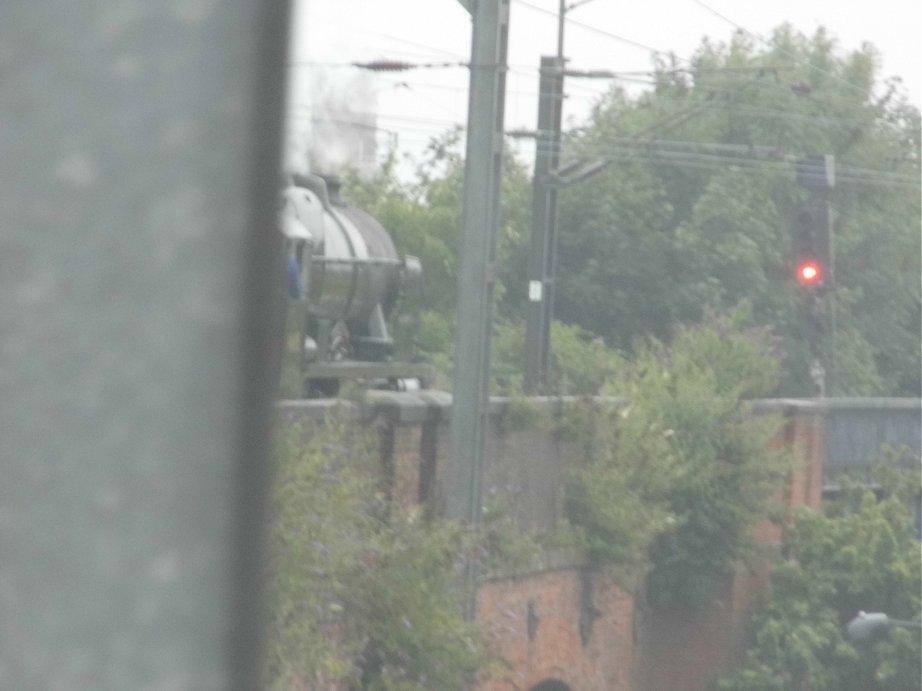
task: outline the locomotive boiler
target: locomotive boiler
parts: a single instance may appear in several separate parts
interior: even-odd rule
[[[300,365],[304,394],[313,397],[335,395],[343,379],[358,379],[376,388],[409,388],[426,385],[431,373],[427,366],[393,361],[394,341],[386,324],[399,298],[422,275],[418,258],[399,255],[389,234],[377,220],[363,211],[343,204],[339,195],[340,184],[336,178],[296,174],[281,192],[280,224],[285,240],[290,305],[288,318],[297,320],[300,331]]]

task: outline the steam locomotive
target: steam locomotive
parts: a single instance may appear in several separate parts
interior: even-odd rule
[[[335,177],[295,174],[281,192],[279,224],[285,240],[288,277],[289,319],[296,319],[300,328],[299,364],[304,396],[313,397],[335,396],[343,380],[356,379],[373,388],[409,389],[428,386],[432,377],[431,368],[425,365],[393,361],[394,341],[388,329],[387,320],[401,295],[420,279],[421,269],[418,259],[410,255],[400,257],[389,234],[377,220],[361,210],[344,205],[340,197],[340,181]]]

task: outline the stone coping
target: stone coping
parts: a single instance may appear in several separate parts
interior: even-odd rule
[[[448,392],[433,389],[410,392],[380,391],[374,390],[366,392],[362,400],[330,399],[281,400],[276,402],[274,410],[283,415],[321,419],[334,410],[344,411],[350,419],[369,419],[381,414],[399,423],[418,423],[448,420],[453,396]],[[752,401],[754,412],[762,414],[779,413],[789,415],[797,413],[823,415],[831,411],[849,410],[922,411],[922,398],[819,398],[813,399],[759,399]],[[490,397],[489,415],[500,415],[517,402],[523,401],[552,413],[561,411],[564,407],[586,399],[576,396],[537,396],[521,399],[502,397]],[[626,399],[615,397],[599,397],[592,399],[600,403],[616,406],[623,405]]]

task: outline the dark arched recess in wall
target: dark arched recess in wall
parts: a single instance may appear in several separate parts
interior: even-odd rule
[[[563,682],[558,680],[548,679],[550,680],[545,680],[530,688],[530,691],[571,691],[570,686]]]

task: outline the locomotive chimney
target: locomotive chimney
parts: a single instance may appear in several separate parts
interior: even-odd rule
[[[329,175],[321,174],[320,176],[326,184],[329,200],[332,205],[339,206],[343,206],[343,202],[341,196],[342,181],[340,177],[336,175]]]

